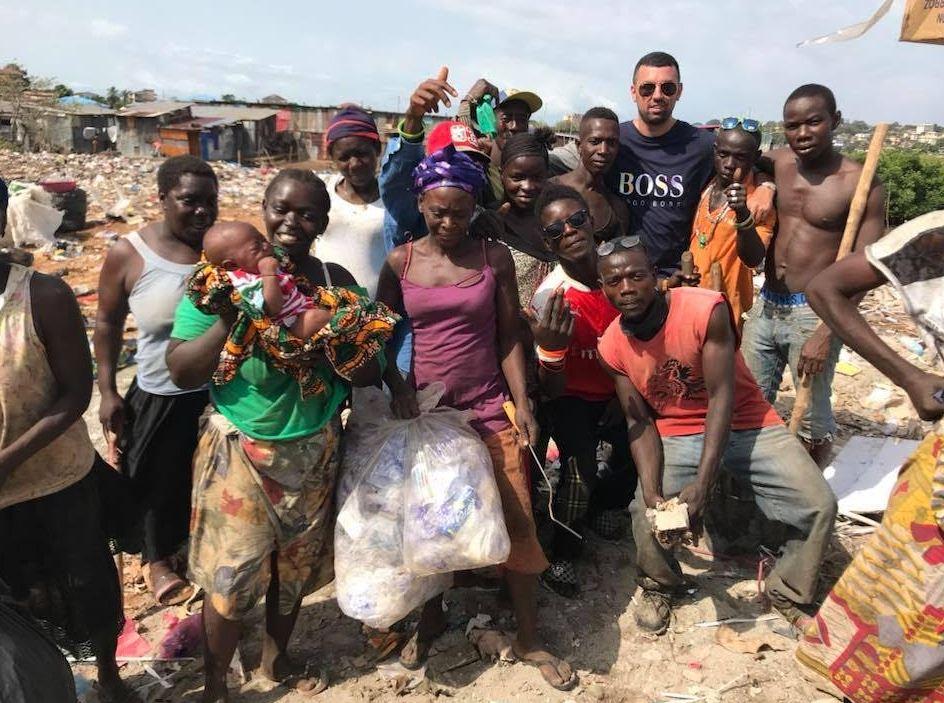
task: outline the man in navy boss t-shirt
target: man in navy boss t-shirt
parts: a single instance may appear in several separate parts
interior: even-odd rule
[[[621,143],[615,167],[609,178],[616,192],[624,197],[630,211],[632,233],[641,237],[650,259],[658,269],[660,277],[667,277],[679,268],[681,253],[688,248],[694,216],[702,191],[713,175],[713,134],[672,117],[673,110],[682,93],[678,63],[670,54],[655,52],[641,58],[635,68],[631,93],[639,111],[636,118],[621,124]]]

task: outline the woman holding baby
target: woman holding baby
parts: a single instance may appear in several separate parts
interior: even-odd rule
[[[266,618],[261,670],[270,679],[288,683],[310,693],[327,687],[323,669],[295,665],[286,654],[302,598],[333,578],[333,537],[332,502],[339,461],[339,410],[354,385],[370,385],[380,379],[379,357],[366,359],[346,380],[335,373],[322,354],[315,352],[302,362],[319,371],[320,390],[303,394],[297,378],[276,366],[260,344],[251,344],[226,383],[209,385],[213,411],[205,420],[194,459],[194,491],[190,554],[190,576],[206,593],[203,613],[206,644],[204,701],[227,701],[226,672],[239,639],[240,622],[264,595]],[[309,171],[286,168],[268,186],[262,206],[267,241],[285,253],[299,288],[356,287],[358,282],[338,264],[323,263],[309,254],[314,240],[327,228],[330,199],[324,182]],[[172,379],[182,388],[199,387],[214,378],[223,351],[232,351],[233,329],[241,323],[233,313],[207,314],[186,295],[178,307],[166,359]]]

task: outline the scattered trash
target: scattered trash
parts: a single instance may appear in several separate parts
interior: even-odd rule
[[[80,256],[84,249],[83,245],[71,240],[63,239],[57,239],[51,247],[52,256],[50,257],[55,261],[63,261]]]
[[[865,409],[882,410],[892,403],[894,396],[892,389],[884,386],[875,386],[869,394],[859,402]]]
[[[863,370],[851,362],[841,360],[837,362],[835,369],[837,373],[845,376],[852,377],[859,375]]]
[[[107,219],[116,221],[123,220],[131,208],[131,201],[127,198],[121,198],[105,211],[105,216]]]
[[[164,623],[168,628],[158,647],[158,658],[170,660],[196,656],[201,653],[203,645],[203,627],[202,612],[194,613],[182,620],[168,610],[164,612]]]
[[[467,637],[482,658],[491,661],[514,662],[516,657],[513,651],[513,645],[512,638],[501,630],[484,628],[481,624],[482,614],[470,620],[466,630]],[[487,620],[483,623],[487,625],[492,619],[486,615]]]
[[[39,247],[55,243],[55,233],[62,223],[63,213],[53,207],[51,195],[38,186],[30,185],[11,195],[7,209],[7,225],[15,246],[19,247],[26,246]]]
[[[839,512],[867,513],[883,511],[896,482],[901,467],[918,446],[917,441],[886,437],[868,437],[856,435],[852,437],[822,473],[838,499]]]
[[[127,660],[130,658],[140,658],[151,654],[151,645],[144,639],[140,635],[137,630],[136,623],[133,619],[127,617],[122,631],[118,638],[116,653],[116,658],[120,661]]]
[[[394,682],[394,691],[396,695],[402,695],[411,691],[418,687],[426,679],[426,665],[416,670],[407,669],[399,661],[395,661],[378,665],[377,672],[384,678]]]
[[[764,650],[777,651],[786,651],[793,643],[781,636],[763,628],[754,627],[746,631],[739,631],[726,624],[719,627],[715,635],[716,642],[729,651],[745,654],[757,654]]]
[[[729,618],[718,620],[695,623],[694,626],[704,628],[718,627],[723,625],[743,623],[758,623],[778,619],[779,615],[769,614],[753,618]]]
[[[908,336],[899,338],[900,343],[909,351],[919,357],[923,355],[925,351],[925,347],[921,340],[913,337],[906,337]]]
[[[492,616],[485,613],[479,613],[468,621],[466,628],[466,633],[467,637],[474,629],[487,629],[492,621]]]

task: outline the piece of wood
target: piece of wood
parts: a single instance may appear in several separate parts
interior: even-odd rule
[[[811,393],[812,377],[808,375],[803,375],[797,388],[796,398],[790,418],[789,429],[792,434],[797,435],[801,423],[811,403]]]
[[[723,290],[723,276],[720,262],[713,262],[710,269],[711,285],[711,289],[715,291],[722,292]]]
[[[875,127],[865,161],[850,207],[849,213],[838,251],[836,261],[840,260],[849,254],[854,247],[859,228],[865,213],[867,203],[883,146],[889,127],[888,123],[879,123]],[[808,409],[811,401],[811,378],[803,376],[797,386],[797,395],[789,425],[790,431],[796,435],[803,417]]]

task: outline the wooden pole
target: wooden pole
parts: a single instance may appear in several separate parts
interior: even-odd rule
[[[888,123],[879,123],[875,128],[860,177],[851,203],[848,217],[837,254],[836,261],[840,260],[849,254],[854,247],[859,228],[862,221],[884,141],[889,128]],[[789,425],[790,432],[797,434],[800,424],[810,405],[812,378],[805,374],[797,385],[797,394]]]
[[[720,262],[715,261],[711,264],[710,271],[710,281],[711,289],[718,292],[723,292],[723,276]]]
[[[691,276],[694,272],[694,266],[693,255],[691,251],[684,251],[681,256],[681,269],[683,276]]]

